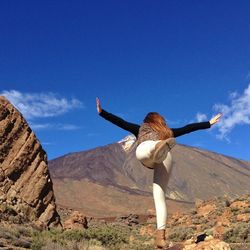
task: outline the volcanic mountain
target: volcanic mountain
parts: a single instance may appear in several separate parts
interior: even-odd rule
[[[152,213],[154,207],[152,195],[152,185],[153,171],[144,167],[139,163],[135,157],[134,137],[129,136],[120,142],[89,150],[75,153],[71,153],[56,159],[50,161],[49,164],[50,173],[53,180],[55,193],[58,205],[64,207],[75,209],[82,211],[87,215],[103,217],[108,216],[115,216],[123,214],[134,213],[145,214]],[[192,206],[196,199],[200,199],[205,200],[220,196],[226,196],[233,197],[240,195],[249,193],[250,189],[250,163],[245,161],[229,157],[197,148],[178,144],[172,150],[173,160],[173,169],[168,188],[167,195],[169,212],[178,210],[184,210]]]

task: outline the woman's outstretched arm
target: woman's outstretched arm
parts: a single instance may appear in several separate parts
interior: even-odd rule
[[[98,114],[105,119],[121,128],[130,132],[136,136],[137,137],[138,135],[140,126],[137,124],[131,123],[124,120],[119,117],[112,114],[108,112],[103,109],[102,109],[99,98],[96,98],[96,105]]]
[[[189,124],[183,127],[179,128],[172,128],[172,129],[174,136],[175,137],[176,137],[192,132],[203,129],[207,129],[209,128],[216,123],[219,122],[220,118],[223,115],[219,113],[220,114],[215,115],[214,117],[209,120],[211,121],[195,123]]]

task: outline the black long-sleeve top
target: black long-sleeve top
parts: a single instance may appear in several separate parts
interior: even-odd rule
[[[123,129],[128,131],[136,136],[136,138],[138,137],[140,125],[128,122],[102,109],[101,113],[99,115],[105,119],[118,126]],[[170,128],[173,132],[173,136],[176,137],[189,133],[194,131],[203,129],[207,129],[211,127],[211,125],[209,121],[206,122],[192,123],[180,128]]]

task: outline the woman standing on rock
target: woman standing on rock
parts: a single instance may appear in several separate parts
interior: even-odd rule
[[[147,168],[153,169],[154,173],[153,178],[153,195],[156,212],[157,228],[155,240],[155,247],[160,248],[166,246],[165,232],[167,217],[167,211],[165,194],[172,167],[172,157],[170,152],[176,143],[175,138],[176,137],[201,129],[207,129],[219,121],[221,114],[214,116],[210,121],[190,124],[180,128],[169,128],[164,119],[160,114],[153,112],[148,113],[144,119],[141,125],[130,123],[106,111],[101,107],[100,100],[96,98],[97,111],[100,116],[123,129],[124,129],[135,135],[137,139],[136,157]]]

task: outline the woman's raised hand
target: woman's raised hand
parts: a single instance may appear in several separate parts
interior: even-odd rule
[[[100,114],[102,110],[99,98],[97,96],[96,100],[97,112]]]
[[[219,122],[220,119],[222,115],[220,112],[219,114],[218,114],[211,118],[211,120],[209,121],[211,125],[215,124],[215,123]]]

